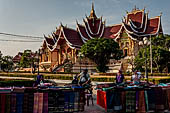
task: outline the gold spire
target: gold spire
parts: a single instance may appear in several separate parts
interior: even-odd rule
[[[92,7],[89,18],[97,18],[95,12],[94,7],[94,3],[92,3]]]

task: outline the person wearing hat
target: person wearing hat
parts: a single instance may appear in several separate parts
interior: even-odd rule
[[[121,70],[120,69],[116,75],[116,83],[119,84],[123,82],[124,80],[124,75],[123,75]]]
[[[88,70],[86,69],[84,70],[82,70],[84,71],[79,74],[80,79],[79,82],[80,86],[87,87],[89,87],[90,83],[91,83],[90,76],[88,73]]]
[[[140,74],[142,73],[137,71],[133,74],[135,75],[132,75],[132,80],[134,84],[139,84],[140,83],[140,79],[143,78],[145,78]]]

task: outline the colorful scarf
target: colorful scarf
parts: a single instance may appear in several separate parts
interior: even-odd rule
[[[135,113],[136,105],[136,91],[126,91],[126,112]]]

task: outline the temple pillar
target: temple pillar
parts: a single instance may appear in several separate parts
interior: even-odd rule
[[[52,52],[50,50],[49,53],[48,62],[51,62],[52,58],[51,59]]]
[[[59,51],[59,59],[58,60],[60,65],[61,63],[61,48]]]
[[[71,52],[71,58],[73,64],[74,62],[74,49],[72,49]]]
[[[78,50],[74,49],[74,60],[75,64],[77,60],[77,56],[76,51]]]

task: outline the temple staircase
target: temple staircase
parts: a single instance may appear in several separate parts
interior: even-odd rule
[[[122,67],[122,61],[120,60],[115,60],[111,59],[109,64],[107,65],[109,68],[110,69],[106,72],[109,73],[117,73]]]
[[[64,71],[64,69],[67,65],[71,65],[71,61],[68,60],[62,63],[63,64],[55,65],[52,69],[53,74],[54,73],[62,71]]]
[[[120,61],[122,61],[122,71],[125,72],[132,72],[132,67],[133,69],[132,64],[132,57],[126,56],[128,57],[126,57]],[[130,62],[131,62],[131,63],[130,64]]]

